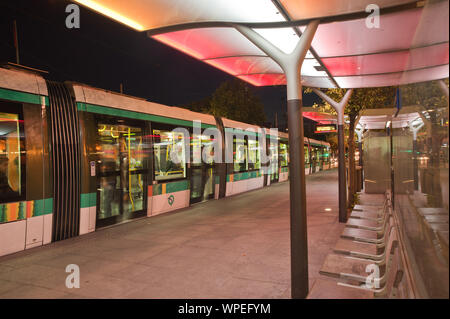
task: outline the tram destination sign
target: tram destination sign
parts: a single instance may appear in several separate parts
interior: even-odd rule
[[[334,124],[325,124],[321,125],[319,124],[317,125],[316,126],[315,133],[317,134],[326,133],[330,133],[337,132],[336,125]]]

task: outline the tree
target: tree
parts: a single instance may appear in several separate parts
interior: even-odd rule
[[[391,107],[394,105],[396,88],[394,87],[382,87],[378,88],[365,88],[355,89],[346,107],[344,112],[348,117],[349,122],[348,133],[348,154],[349,178],[348,201],[348,206],[351,207],[354,205],[354,195],[356,191],[355,177],[356,173],[355,158],[355,126],[357,117],[362,109]],[[336,101],[340,101],[344,97],[346,90],[344,89],[328,89],[325,93]],[[318,105],[313,105],[321,111],[329,113],[335,113],[331,105],[324,101],[324,102]],[[305,92],[310,93],[312,89],[306,89]]]
[[[205,113],[221,117],[225,117],[229,119],[257,125],[261,126],[265,126],[266,119],[266,115],[264,111],[264,106],[258,97],[254,95],[250,87],[245,83],[235,78],[234,80],[223,82],[210,97],[207,97],[199,101],[196,101],[182,107],[196,112]]]
[[[191,104],[184,106],[183,107],[195,112],[205,113],[209,113],[210,108],[211,108],[210,104],[211,100],[211,97],[207,97],[199,101],[192,102]]]
[[[247,84],[237,79],[233,79],[233,80],[222,83],[219,87],[213,94],[211,98],[209,113],[215,116],[222,116],[234,120],[257,125],[263,126],[266,120],[266,116],[264,112],[264,107],[259,98],[255,95]]]

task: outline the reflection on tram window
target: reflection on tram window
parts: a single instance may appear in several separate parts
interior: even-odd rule
[[[100,123],[97,128],[98,134],[98,143],[96,148],[99,159],[99,173],[102,177],[100,179],[100,209],[98,218],[103,219],[129,212],[139,211],[143,209],[144,198],[144,188],[142,176],[138,171],[144,169],[144,155],[145,157],[142,128],[123,125],[113,125]]]
[[[310,162],[309,159],[309,150],[308,146],[304,146],[304,150],[305,164],[308,164],[308,166]]]
[[[272,143],[269,145],[270,159],[270,169],[269,171],[272,176],[273,179],[277,179],[278,177],[278,143]]]
[[[329,148],[327,148],[323,150],[323,152],[322,159],[325,164],[328,164],[330,160],[330,155],[329,151],[330,152]]]
[[[143,174],[133,174],[128,176],[129,180],[128,182],[130,186],[129,185],[129,190],[128,194],[125,194],[123,202],[123,213],[129,213],[143,210],[144,208],[143,203],[144,205],[143,193],[144,195],[143,184]]]
[[[214,140],[210,136],[195,134],[194,133],[191,142],[192,151],[191,154],[191,163],[196,164],[204,163],[209,164],[214,164]]]
[[[285,167],[288,166],[288,147],[286,143],[282,143],[281,141],[280,146],[280,155],[279,153],[280,159],[281,167]]]
[[[97,149],[98,153],[101,157],[100,171],[111,171],[120,170],[122,165],[126,165],[126,168],[132,170],[143,168],[143,141],[141,128],[130,127],[122,125],[99,124],[98,129],[99,141]],[[124,155],[127,158],[131,158],[130,163],[120,163],[123,158],[119,153]]]
[[[250,170],[253,169],[260,169],[261,166],[260,161],[260,150],[258,141],[249,138],[248,142],[249,146],[248,147],[249,159],[249,163],[248,165]]]
[[[248,170],[247,153],[247,145],[245,139],[241,138],[234,138],[233,149],[234,147],[233,153],[234,151],[234,172],[243,172]]]
[[[159,130],[153,130],[153,134],[155,138],[154,147],[155,175],[155,180],[164,180],[182,178],[186,178],[185,148],[184,138],[185,139],[184,133]]]
[[[17,114],[4,113],[0,112],[0,202],[7,202],[17,200],[22,195],[21,174],[21,152],[22,148],[21,145],[19,119],[19,115]]]

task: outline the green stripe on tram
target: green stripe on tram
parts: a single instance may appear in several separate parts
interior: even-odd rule
[[[128,118],[142,120],[174,125],[185,126],[193,127],[194,123],[193,121],[172,118],[155,115],[133,111],[126,110],[103,106],[79,102],[77,102],[77,109],[80,111],[113,116]],[[214,125],[202,123],[200,127],[204,128],[217,127]]]
[[[36,104],[41,104],[41,97],[44,95],[39,95],[31,93],[17,91],[8,89],[0,88],[0,99],[2,99],[19,102],[25,103]],[[49,105],[49,101],[47,96],[45,96],[45,105]]]
[[[84,208],[96,206],[97,198],[97,194],[95,193],[84,193],[86,194],[81,194],[81,198],[80,204],[81,208]]]
[[[189,189],[190,185],[188,180],[180,180],[182,181],[178,181],[166,183],[152,185],[152,195],[155,196],[169,193],[173,193],[181,191],[184,191]]]
[[[244,130],[237,128],[235,128],[225,127],[225,132],[228,132],[236,134],[252,136],[258,136],[262,135],[260,133],[249,130],[249,131]]]

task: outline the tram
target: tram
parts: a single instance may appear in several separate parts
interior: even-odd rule
[[[41,73],[5,64],[0,71],[0,256],[89,233],[103,227],[142,217],[149,217],[187,207],[194,204],[238,194],[288,180],[289,150],[287,134],[252,125],[176,107],[167,106],[78,83],[47,81]],[[330,168],[330,144],[305,137],[305,175]],[[227,162],[225,154],[232,154]]]

